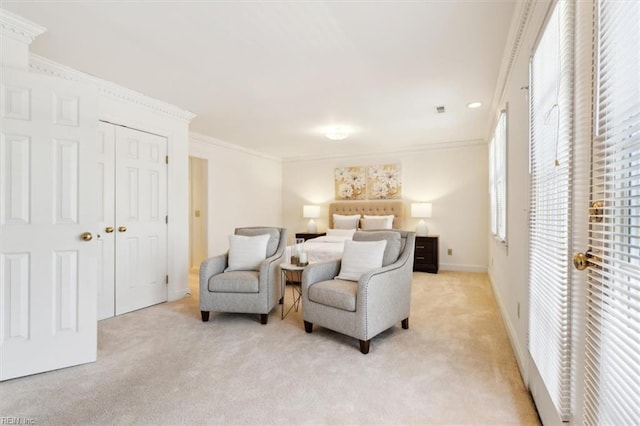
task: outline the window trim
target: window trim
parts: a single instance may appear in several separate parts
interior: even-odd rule
[[[498,114],[489,144],[489,175],[490,231],[492,236],[498,241],[506,245],[508,240],[508,224],[507,218],[508,204],[507,197],[508,189],[507,168],[508,150],[508,104]],[[502,196],[502,203],[500,203],[500,196]]]

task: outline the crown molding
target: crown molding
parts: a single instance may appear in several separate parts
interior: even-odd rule
[[[282,161],[286,163],[289,162],[327,160],[352,159],[372,158],[390,155],[396,155],[404,153],[412,153],[428,151],[443,150],[459,149],[478,146],[486,146],[486,141],[479,139],[454,141],[430,143],[410,146],[405,148],[400,148],[391,150],[369,151],[366,153],[351,153],[327,155],[316,155],[283,158]]]
[[[374,152],[368,152],[365,154],[357,153],[353,153],[326,155],[313,155],[281,158],[269,155],[237,145],[217,139],[213,137],[192,131],[190,134],[190,141],[198,142],[236,151],[270,160],[286,163],[291,162],[325,160],[359,158],[378,157],[382,155],[396,155],[402,153],[408,153],[428,151],[458,149],[476,146],[486,145],[485,141],[480,139],[444,142],[416,145],[404,148]]]
[[[30,55],[30,67],[31,71],[49,75],[67,80],[88,83],[96,87],[100,94],[143,107],[153,112],[160,114],[189,123],[196,115],[190,111],[184,110],[163,101],[158,100],[116,84],[82,72],[32,53]]]
[[[502,99],[516,59],[520,51],[531,17],[536,1],[534,0],[524,0],[526,1],[516,2],[516,9],[513,14],[509,32],[505,49],[502,59],[496,87],[491,105],[491,111],[497,112],[490,116],[490,121],[488,125],[487,135],[490,135],[493,130],[494,123],[498,109],[498,106]]]
[[[47,29],[35,23],[15,14],[3,9],[0,9],[0,25],[3,36],[7,36],[28,45],[32,43],[35,38],[45,32]]]
[[[253,150],[234,144],[217,139],[210,136],[195,132],[190,132],[189,137],[191,141],[200,142],[202,143],[240,152],[258,157],[274,161],[282,162],[282,159],[274,156],[272,156]]]

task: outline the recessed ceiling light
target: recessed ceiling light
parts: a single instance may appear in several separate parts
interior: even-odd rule
[[[325,131],[325,135],[328,139],[333,140],[343,140],[347,138],[350,134],[350,130],[349,129],[345,127],[336,126],[334,127],[329,128]]]
[[[483,105],[482,104],[481,102],[472,102],[468,104],[467,103],[467,107],[472,109],[479,108]]]

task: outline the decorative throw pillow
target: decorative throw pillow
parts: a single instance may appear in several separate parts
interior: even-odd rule
[[[393,216],[387,217],[389,216],[379,216],[381,217],[370,216],[368,217],[366,216],[360,220],[360,228],[364,230],[379,229],[392,229],[393,220]]]
[[[229,240],[228,266],[225,271],[244,270],[259,270],[261,264],[266,258],[267,245],[271,236],[267,234],[255,236],[230,235]]]
[[[333,229],[357,229],[360,218],[360,215],[345,215],[333,214]]]
[[[267,245],[267,257],[270,257],[274,255],[278,249],[280,237],[280,232],[278,229],[271,227],[250,227],[246,228],[237,228],[234,235],[254,236],[267,234],[271,236]]]
[[[346,240],[341,263],[341,267],[339,275],[334,278],[337,279],[353,281],[358,281],[362,274],[382,266],[384,252],[387,242],[386,240],[376,241],[358,241]]]
[[[402,237],[400,232],[391,230],[382,230],[378,231],[366,231],[368,232],[360,231],[355,233],[352,239],[355,241],[373,241],[386,240],[387,242],[384,252],[382,266],[387,266],[397,261],[402,250]]]
[[[355,227],[354,229],[327,229],[326,234],[330,237],[345,237],[352,238],[354,234],[356,231]]]

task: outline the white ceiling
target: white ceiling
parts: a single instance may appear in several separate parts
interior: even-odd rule
[[[198,114],[191,124],[191,130],[282,159],[357,153],[376,153],[413,148],[430,144],[485,139],[494,115],[490,110],[516,0],[485,1],[481,0],[387,1],[308,1],[238,2],[226,1],[44,2],[3,0],[2,7],[49,29],[33,42],[31,52]],[[350,125],[356,132],[345,141],[329,141],[318,130],[332,124]],[[483,101],[483,108],[472,110],[465,107],[471,101]],[[446,105],[446,114],[435,114],[436,105]]]

